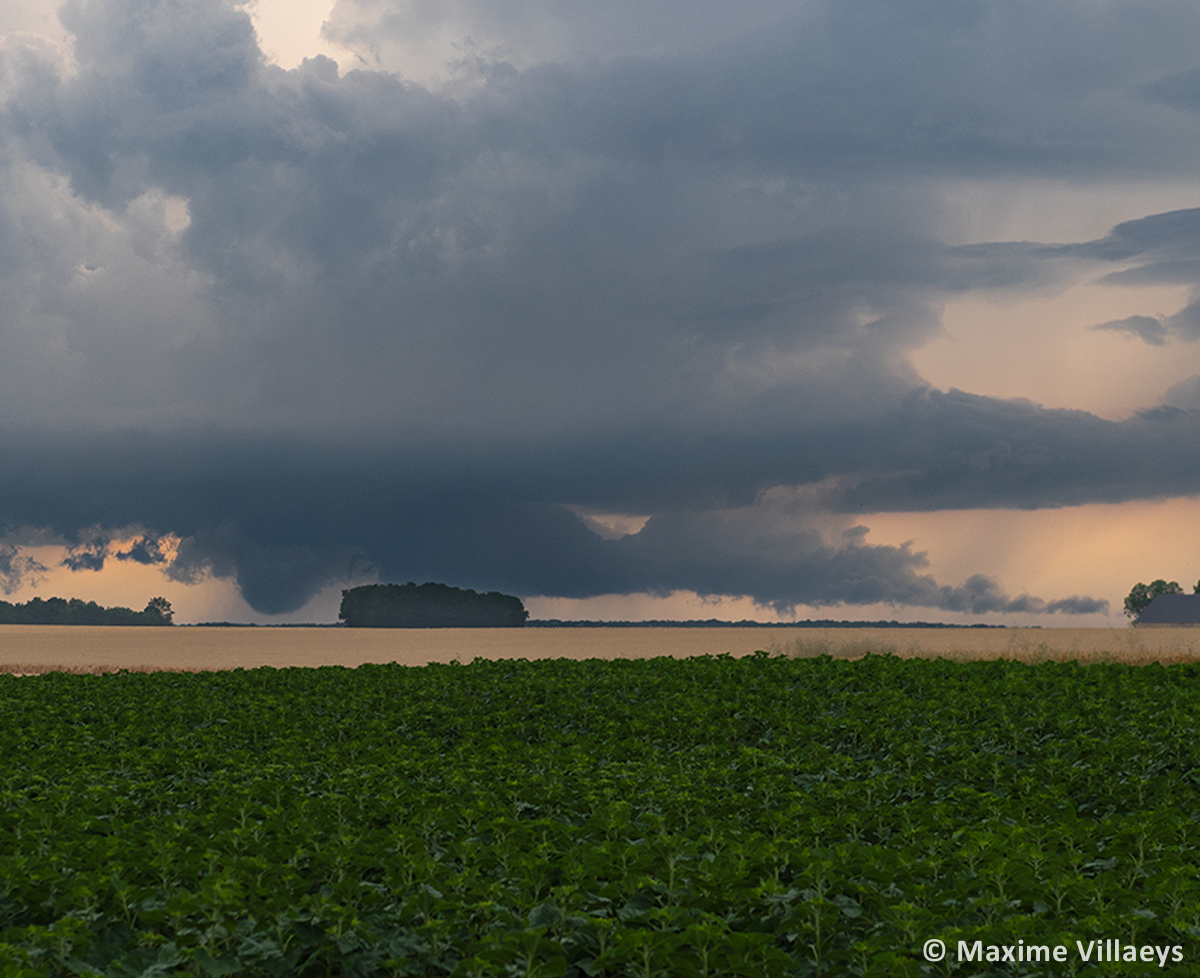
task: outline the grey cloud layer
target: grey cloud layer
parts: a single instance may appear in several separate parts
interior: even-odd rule
[[[1193,341],[1200,339],[1200,207],[1156,215],[1118,225],[1105,239],[1056,250],[1128,266],[1104,275],[1100,281],[1122,285],[1185,284],[1193,286],[1191,300],[1175,314],[1154,316],[1138,315],[1099,324],[1094,329],[1122,332],[1135,336],[1152,345],[1163,345],[1174,339]]]
[[[1047,285],[1097,262],[1122,262],[1118,275],[1185,276],[1197,268],[1194,221],[1168,216],[1121,226],[1106,241],[1064,246],[946,244],[951,215],[937,194],[937,178],[1009,173],[1039,176],[1190,173],[1200,134],[1185,95],[1200,14],[1184,3],[1156,7],[978,3],[750,5],[734,40],[712,4],[677,38],[665,29],[685,8],[658,3],[640,47],[617,10],[579,12],[509,35],[503,25],[533,22],[542,5],[508,3],[502,19],[485,4],[338,4],[329,28],[377,59],[401,23],[414,36],[471,24],[512,62],[484,55],[461,68],[458,87],[425,88],[387,70],[339,72],[319,58],[290,73],[264,64],[247,14],[227,3],[78,0],[61,17],[76,39],[72,71],[47,47],[12,39],[3,50],[0,164],[1,408],[6,446],[0,524],[47,528],[80,545],[82,528],[143,526],[147,537],[123,558],[157,564],[156,533],[187,538],[169,574],[234,576],[251,604],[270,613],[296,607],[325,583],[365,572],[570,596],[682,588],[752,596],[766,604],[898,602],[952,610],[1096,610],[1090,599],[1009,598],[994,581],[939,586],[918,554],[831,533],[822,518],[887,509],[1054,505],[1198,491],[1200,463],[1171,448],[1198,423],[1186,410],[1111,423],[1086,415],[927,389],[905,357],[940,329],[939,308],[949,295]],[[651,516],[637,536],[602,541],[568,507]],[[782,510],[763,501],[769,489],[824,482],[818,507]],[[1104,325],[1147,337],[1184,335],[1188,322],[1144,319]],[[100,545],[71,552],[82,574],[111,555]],[[23,570],[15,551],[0,567],[6,581]]]

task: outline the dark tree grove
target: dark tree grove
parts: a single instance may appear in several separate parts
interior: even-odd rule
[[[36,596],[25,603],[12,603],[0,600],[0,624],[79,625],[138,625],[157,626],[173,624],[171,604],[163,597],[154,597],[143,611],[137,612],[125,607],[105,608],[92,601],[54,597],[44,600]]]
[[[343,591],[339,617],[349,627],[433,628],[452,627],[471,628],[524,626],[529,614],[519,598],[494,591],[483,593],[436,583],[417,584],[410,582],[404,585],[390,584],[366,585]]]

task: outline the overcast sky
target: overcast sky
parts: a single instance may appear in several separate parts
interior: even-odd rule
[[[341,588],[368,581],[432,581],[519,594],[537,617],[823,617],[1090,625],[1123,623],[1121,600],[1136,580],[1200,578],[1190,534],[1200,519],[1200,10],[1192,3],[885,0],[612,0],[346,0],[237,6],[217,0],[72,0],[64,4],[0,3],[0,587],[9,601],[61,593],[138,607],[164,593],[184,620],[333,620]]]

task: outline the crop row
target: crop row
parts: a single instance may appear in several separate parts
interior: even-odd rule
[[[995,662],[964,663],[871,656],[856,662],[760,655],[739,659],[475,662],[469,665],[0,678],[0,969],[6,975],[752,975],[1190,974],[1200,956],[1199,668]],[[929,937],[994,945],[1063,944],[1100,939],[1182,948],[1183,964],[1082,964],[925,962],[920,949]]]

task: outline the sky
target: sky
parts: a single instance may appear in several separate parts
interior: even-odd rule
[[[1122,628],[1122,600],[1136,581],[1200,579],[1200,240],[1200,8],[1181,2],[986,0],[788,0],[437,1],[0,0],[0,598],[71,596],[137,608],[163,594],[181,621],[335,621],[342,588],[378,581],[432,581],[520,595],[535,618],[819,618]]]

